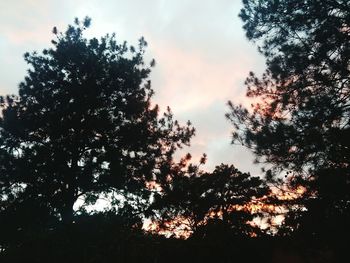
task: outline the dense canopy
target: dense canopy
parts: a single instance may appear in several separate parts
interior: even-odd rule
[[[24,54],[25,60],[30,66],[27,76],[19,86],[19,95],[2,97],[1,102],[2,115],[0,120],[1,156],[1,192],[3,213],[7,213],[10,219],[18,213],[21,206],[30,205],[48,215],[60,218],[64,221],[71,221],[74,213],[73,206],[79,197],[84,197],[86,203],[91,204],[103,194],[111,198],[116,196],[124,200],[132,198],[134,206],[127,202],[135,210],[144,209],[143,205],[147,202],[149,194],[145,186],[147,181],[158,180],[161,172],[165,172],[172,164],[172,156],[177,148],[188,145],[195,130],[189,125],[181,126],[174,120],[170,108],[161,119],[158,115],[158,106],[151,103],[153,92],[148,77],[151,69],[143,60],[144,49],[146,45],[145,39],[140,39],[138,48],[117,42],[114,35],[107,35],[99,40],[95,38],[87,39],[82,35],[90,23],[90,18],[81,21],[77,20],[63,34],[54,27],[53,32],[55,36],[52,48],[43,50],[40,54],[36,52]],[[44,219],[37,214],[32,214],[39,220]]]
[[[282,1],[274,0],[268,1],[246,0],[240,15],[243,20],[248,39],[257,43],[261,52],[266,58],[267,69],[262,77],[258,77],[252,72],[246,80],[247,96],[257,101],[250,110],[230,103],[231,113],[226,116],[234,123],[233,141],[241,143],[251,148],[259,160],[273,165],[267,174],[270,178],[275,174],[287,173],[292,185],[304,185],[308,190],[305,194],[304,204],[307,208],[309,216],[314,213],[304,230],[313,234],[325,231],[336,221],[343,222],[340,218],[349,218],[350,204],[349,162],[350,158],[350,121],[350,69],[349,65],[350,47],[350,1],[304,1],[290,0]],[[347,228],[347,224],[339,224],[338,231],[328,230],[334,234]],[[314,229],[315,218],[327,218]]]

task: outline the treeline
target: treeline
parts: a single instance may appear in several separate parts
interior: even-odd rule
[[[200,168],[206,162],[206,154],[196,163],[189,154],[177,161],[173,158],[177,150],[189,145],[196,131],[190,122],[184,125],[175,120],[170,109],[161,114],[157,105],[152,104],[153,91],[149,75],[155,62],[145,63],[144,58],[146,42],[142,37],[137,47],[118,42],[114,34],[99,38],[86,39],[83,34],[90,25],[91,19],[77,20],[63,32],[54,27],[52,47],[40,52],[26,53],[24,57],[30,68],[19,88],[18,95],[1,96],[0,139],[0,259],[5,262],[102,262],[106,261],[137,262],[215,261],[220,262],[245,261],[278,262],[291,256],[293,262],[337,262],[345,252],[350,232],[350,95],[349,91],[350,25],[350,5],[349,1],[245,0],[240,14],[248,39],[256,43],[260,51],[266,58],[267,71],[260,77],[251,72],[246,80],[247,96],[257,101],[250,109],[228,102],[229,112],[226,116],[233,126],[233,142],[248,146],[255,154],[258,162],[267,164],[260,178],[240,171],[230,164],[220,164],[211,173]],[[102,212],[92,212],[88,209],[100,199],[107,199],[109,206]],[[283,215],[282,224],[274,223],[275,217]],[[147,232],[144,225],[145,219],[152,222]],[[166,238],[156,233],[164,233],[172,237]]]

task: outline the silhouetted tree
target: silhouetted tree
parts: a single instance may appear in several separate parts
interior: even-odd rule
[[[74,213],[73,206],[79,197],[84,197],[86,202],[93,204],[102,193],[111,198],[115,195],[131,201],[127,203],[129,208],[142,210],[149,200],[149,192],[145,185],[148,180],[160,180],[161,172],[168,169],[172,162],[172,155],[178,148],[188,144],[195,131],[189,122],[187,126],[181,126],[174,120],[170,109],[160,118],[158,106],[151,103],[153,92],[149,78],[150,68],[154,63],[149,66],[143,61],[144,49],[148,43],[141,37],[138,48],[117,42],[114,35],[107,35],[99,39],[86,39],[83,34],[90,24],[90,19],[86,18],[82,21],[77,20],[63,34],[54,27],[53,32],[55,36],[52,48],[44,49],[41,54],[36,52],[24,54],[25,61],[31,66],[25,79],[19,86],[19,95],[1,97],[0,137],[0,195],[1,199],[0,220],[1,229],[8,227],[8,223],[15,219],[30,225],[29,218],[33,218],[32,225],[42,224],[46,217],[54,216],[65,222],[72,222]],[[16,224],[16,229],[22,229],[22,224]]]
[[[204,172],[199,168],[201,164],[205,164],[206,158],[205,154],[201,159],[199,166],[190,162],[192,157],[189,153],[188,155],[181,159],[179,163],[173,165],[171,170],[168,174],[167,180],[162,183],[161,190],[155,193],[152,208],[157,212],[152,215],[154,220],[159,223],[160,229],[168,231],[173,231],[180,228],[191,233],[196,230],[196,229],[208,212],[208,205],[201,195],[205,189],[203,183],[204,182],[203,178]]]
[[[248,236],[260,233],[259,228],[252,225],[253,219],[259,215],[259,211],[250,209],[252,204],[261,198],[269,195],[269,189],[259,177],[254,177],[247,173],[243,173],[239,171],[233,166],[221,164],[211,173],[201,171],[198,166],[191,166],[181,174],[179,174],[170,180],[168,186],[163,187],[163,194],[160,199],[155,201],[155,205],[159,205],[161,209],[161,214],[167,223],[164,227],[176,227],[176,224],[187,224],[187,230],[192,233],[197,237],[210,237],[212,232],[219,236],[229,238],[236,236]]]
[[[251,207],[256,201],[268,195],[270,190],[260,178],[252,176],[248,173],[242,173],[232,165],[226,165],[222,164],[216,167],[212,173],[208,173],[202,178],[204,182],[204,190],[201,195],[208,207],[208,212],[206,216],[208,220],[204,226],[204,230],[198,231],[205,235],[210,228],[214,228],[214,232],[220,229],[227,229],[221,232],[221,236],[230,236],[245,236],[258,235],[260,231],[259,227],[254,226],[253,219],[259,215],[259,211],[252,210]],[[217,230],[215,226],[219,227]]]
[[[260,51],[266,58],[267,69],[260,79],[252,72],[246,80],[247,96],[256,100],[251,111],[241,106],[237,106],[229,103],[232,112],[226,116],[234,123],[233,141],[241,143],[252,149],[258,160],[272,164],[272,168],[267,174],[270,178],[282,171],[287,171],[292,185],[304,185],[308,190],[302,201],[307,208],[308,216],[315,212],[314,223],[321,218],[328,220],[336,213],[336,218],[349,217],[350,199],[350,142],[349,138],[350,132],[349,60],[350,56],[350,2],[345,0],[307,1],[288,0],[284,1],[272,0],[268,1],[252,0],[243,0],[244,7],[240,13],[248,39],[257,43]],[[311,234],[317,232],[309,228]],[[297,218],[301,215],[299,210]]]

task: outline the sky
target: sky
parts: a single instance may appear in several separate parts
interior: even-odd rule
[[[260,175],[260,168],[253,164],[253,155],[244,147],[231,145],[232,126],[225,118],[225,113],[229,111],[227,101],[249,105],[249,101],[245,97],[244,81],[250,71],[262,73],[265,66],[263,57],[257,52],[257,48],[246,39],[238,14],[241,7],[241,0],[94,0],[0,0],[0,95],[17,93],[18,85],[24,78],[28,68],[23,59],[23,54],[28,51],[39,51],[50,46],[52,26],[57,26],[59,30],[65,30],[68,24],[72,24],[75,17],[82,18],[88,16],[92,18],[92,25],[87,33],[87,37],[96,37],[115,32],[118,39],[136,45],[139,38],[143,36],[149,44],[146,53],[146,60],[156,59],[156,65],[150,77],[155,94],[153,102],[160,105],[161,110],[165,110],[166,106],[170,106],[176,119],[183,123],[190,119],[196,129],[196,134],[191,143],[191,147],[183,149],[183,153],[190,152],[194,162],[198,162],[203,152],[209,157],[204,169],[209,170],[222,163],[232,164],[242,171],[256,175]]]

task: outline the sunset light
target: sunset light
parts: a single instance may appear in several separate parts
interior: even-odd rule
[[[40,263],[99,263],[104,262],[137,263],[225,263],[229,262],[260,263],[332,263],[349,261],[350,225],[350,0],[154,0],[150,1],[134,0],[1,0],[0,6],[0,263],[33,262]]]

